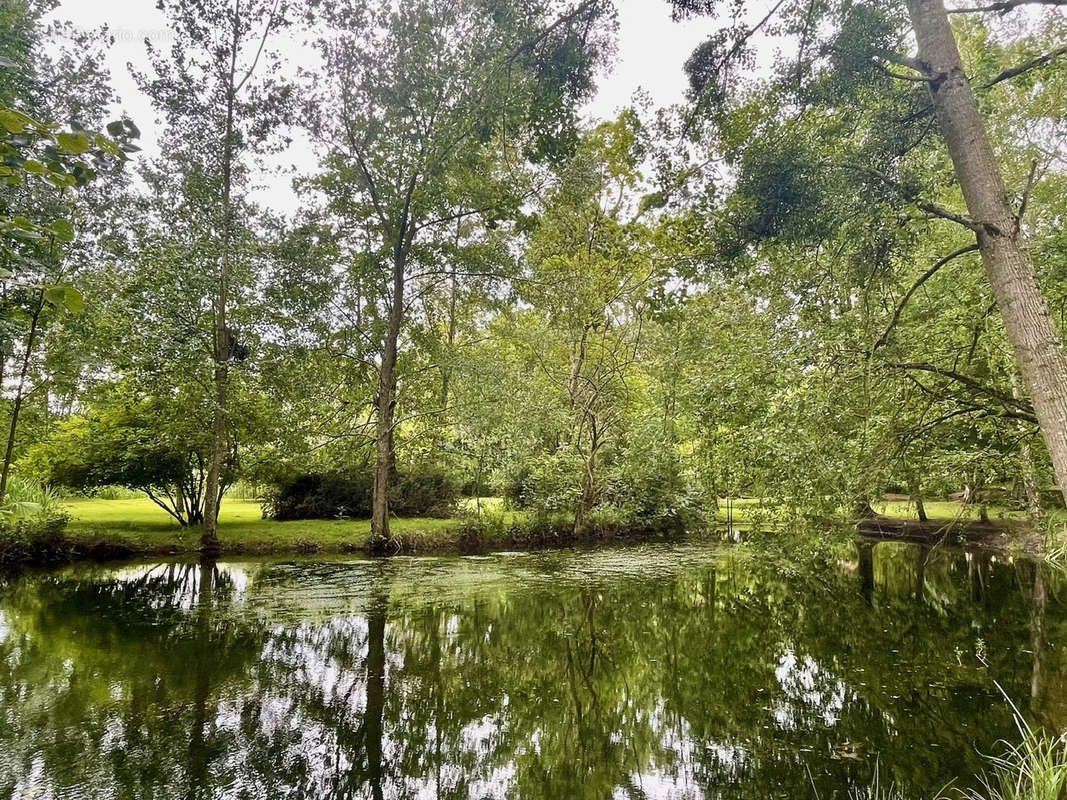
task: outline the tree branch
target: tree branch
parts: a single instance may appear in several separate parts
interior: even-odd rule
[[[971,244],[957,250],[939,260],[919,277],[899,302],[887,327],[879,339],[872,348],[872,352],[887,344],[890,336],[895,327],[898,323],[904,308],[916,291],[942,267],[958,257],[978,250],[978,244]]]
[[[1020,204],[1015,217],[1016,224],[1015,225],[1016,233],[1020,230],[1023,219],[1027,210],[1031,193],[1037,179],[1038,160],[1036,158],[1032,160],[1026,183],[1020,200]]]
[[[997,400],[1006,407],[1016,409],[1036,421],[1031,403],[1018,399],[983,384],[969,376],[925,362],[886,362],[887,366],[898,369],[923,371],[947,378],[971,389],[977,393]]]
[[[948,9],[947,13],[951,14],[962,13],[978,13],[995,12],[1003,14],[1016,8],[1025,5],[1043,5],[1060,7],[1067,6],[1067,0],[1003,0],[986,6],[952,9]]]
[[[935,217],[946,219],[952,221],[977,233],[985,231],[985,226],[966,215],[962,215],[945,208],[937,204],[922,200],[916,200],[915,205],[921,210]]]
[[[233,90],[236,95],[249,79],[253,73],[261,56],[267,38],[274,23],[280,0],[275,0],[259,43],[259,45],[252,63],[243,77]]]
[[[720,60],[715,71],[721,71],[731,59],[737,56],[748,40],[769,22],[783,4],[785,0],[778,0],[758,23],[752,27],[745,30],[735,41],[731,48]],[[682,138],[687,136],[692,125],[703,104],[708,87],[713,81],[709,78],[694,101],[692,107],[683,124],[682,131]]]
[[[1067,54],[1067,44],[1012,68],[1006,69],[987,82],[981,85],[979,89],[986,90],[1000,83],[1014,78],[1032,70],[1046,65],[1063,55]]]

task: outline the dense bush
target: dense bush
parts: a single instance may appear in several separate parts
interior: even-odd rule
[[[693,524],[699,522],[706,510],[692,479],[686,474],[675,444],[663,429],[662,420],[646,418],[638,421],[630,431],[628,445],[607,472],[603,503],[607,508],[621,511],[636,524],[645,525],[655,528],[675,524]]]
[[[281,482],[265,499],[264,510],[266,515],[277,520],[348,518],[368,518],[372,513],[373,476],[369,466],[350,470],[302,474]],[[428,465],[409,468],[400,473],[390,495],[390,511],[399,516],[448,516],[454,511],[459,495],[459,486],[455,479],[440,468]]]
[[[371,508],[373,479],[369,469],[360,471],[313,473],[301,474],[282,483],[265,499],[265,511],[266,515],[277,520],[322,519],[349,517],[354,518],[369,517]]]
[[[54,560],[64,557],[69,549],[63,531],[69,518],[60,504],[55,491],[37,482],[13,476],[9,483],[0,511],[0,564],[31,561],[38,562]]]
[[[510,508],[530,510],[541,516],[563,513],[570,514],[577,508],[581,495],[581,478],[583,466],[581,458],[573,449],[563,446],[553,453],[534,456],[521,466],[505,484],[504,489],[505,504]]]
[[[64,512],[51,511],[30,517],[22,518],[0,518],[0,565],[27,562],[38,563],[62,560],[68,557],[70,552],[70,544],[64,534],[64,529],[70,518]]]
[[[431,465],[427,465],[402,471],[390,495],[390,509],[397,515],[410,517],[419,516],[446,517],[454,513],[460,494],[459,481],[442,468]]]

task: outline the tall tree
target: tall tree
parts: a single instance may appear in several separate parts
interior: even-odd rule
[[[399,357],[412,300],[410,286],[451,277],[434,262],[435,243],[451,238],[457,221],[474,216],[500,221],[515,215],[521,200],[515,175],[523,158],[539,158],[566,150],[573,137],[574,106],[591,91],[594,67],[608,51],[604,21],[611,9],[604,0],[585,0],[572,6],[550,0],[513,0],[491,4],[473,0],[407,0],[398,4],[378,0],[358,6],[343,4],[329,14],[338,33],[320,43],[329,80],[329,95],[316,98],[308,112],[316,135],[330,148],[321,185],[330,199],[331,207],[358,242],[368,274],[360,303],[366,307],[368,322],[360,334],[371,343],[378,380],[375,401],[375,468],[372,537],[377,548],[389,542],[389,492],[393,480]]]
[[[291,89],[280,77],[281,63],[266,47],[270,36],[290,23],[293,12],[288,0],[160,0],[176,39],[167,53],[146,42],[154,76],[138,75],[139,82],[167,123],[165,142],[167,153],[160,168],[180,170],[187,178],[182,184],[186,203],[197,208],[202,222],[194,233],[192,269],[209,271],[213,278],[209,299],[213,314],[210,346],[214,400],[212,423],[214,442],[207,470],[201,550],[218,550],[217,521],[222,495],[219,479],[229,450],[231,365],[240,348],[229,322],[234,287],[232,283],[238,252],[239,230],[247,227],[249,210],[241,195],[247,187],[247,157],[274,141]]]
[[[574,527],[581,532],[602,494],[600,472],[604,452],[619,436],[632,395],[629,384],[633,380],[649,295],[659,277],[650,254],[647,229],[634,219],[633,196],[641,181],[639,165],[646,152],[645,134],[633,111],[627,111],[615,122],[604,123],[588,133],[549,194],[537,231],[532,235],[528,255],[531,280],[522,285],[521,295],[533,308],[534,324],[530,344],[545,375],[562,392],[571,422],[564,443],[581,463]]]
[[[939,208],[932,212],[953,219],[974,232],[996,301],[1051,457],[1061,491],[1067,499],[1067,362],[1061,332],[1054,326],[1046,299],[1040,289],[1022,223],[1031,186],[1027,185],[1018,208],[1013,208],[969,79],[961,61],[959,50],[942,0],[909,0],[908,8],[918,47],[918,62],[910,64],[929,86],[934,108],[969,213],[965,218]],[[1001,11],[1018,4],[999,4]]]

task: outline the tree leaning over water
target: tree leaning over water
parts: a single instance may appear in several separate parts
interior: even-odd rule
[[[819,5],[781,0],[753,25],[734,9],[731,22],[698,48],[688,63],[695,106],[692,114],[723,118],[738,91],[733,71],[750,59],[754,40],[765,33],[794,35],[800,40],[796,60],[781,64],[771,82],[780,105],[763,111],[796,123],[814,106],[837,108],[881,102],[890,92],[871,100],[872,74],[904,86],[922,86],[930,90],[925,104],[907,117],[892,120],[900,129],[933,116],[944,139],[968,213],[958,212],[925,196],[908,175],[891,175],[876,161],[852,166],[883,190],[872,194],[895,194],[897,203],[905,202],[929,218],[951,222],[973,232],[1028,394],[1052,460],[1060,490],[1067,496],[1067,359],[1027,247],[1024,219],[1038,167],[1035,162],[1013,208],[976,99],[975,85],[965,72],[947,12],[941,0],[909,0],[905,15],[897,4],[884,3]],[[983,91],[1043,69],[1067,55],[1067,48],[1055,47],[994,74],[978,87]],[[716,15],[726,9],[716,0],[672,0],[677,15]],[[1005,13],[1024,5],[1059,5],[1047,0],[1025,0],[954,9],[951,13]],[[879,153],[894,169],[926,138],[927,129],[917,139]],[[917,57],[900,52],[910,28],[918,43]],[[826,97],[836,71],[840,92]],[[967,251],[960,251],[945,257],[945,263]],[[793,211],[812,213],[803,206]]]

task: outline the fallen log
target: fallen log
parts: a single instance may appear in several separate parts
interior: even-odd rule
[[[863,536],[872,539],[902,541],[933,545],[942,543],[949,544],[979,545],[1000,550],[1009,549],[1010,545],[1022,542],[1027,549],[1034,532],[1030,526],[1010,521],[939,520],[935,519],[923,521],[879,515],[859,520],[856,524],[857,531]]]

